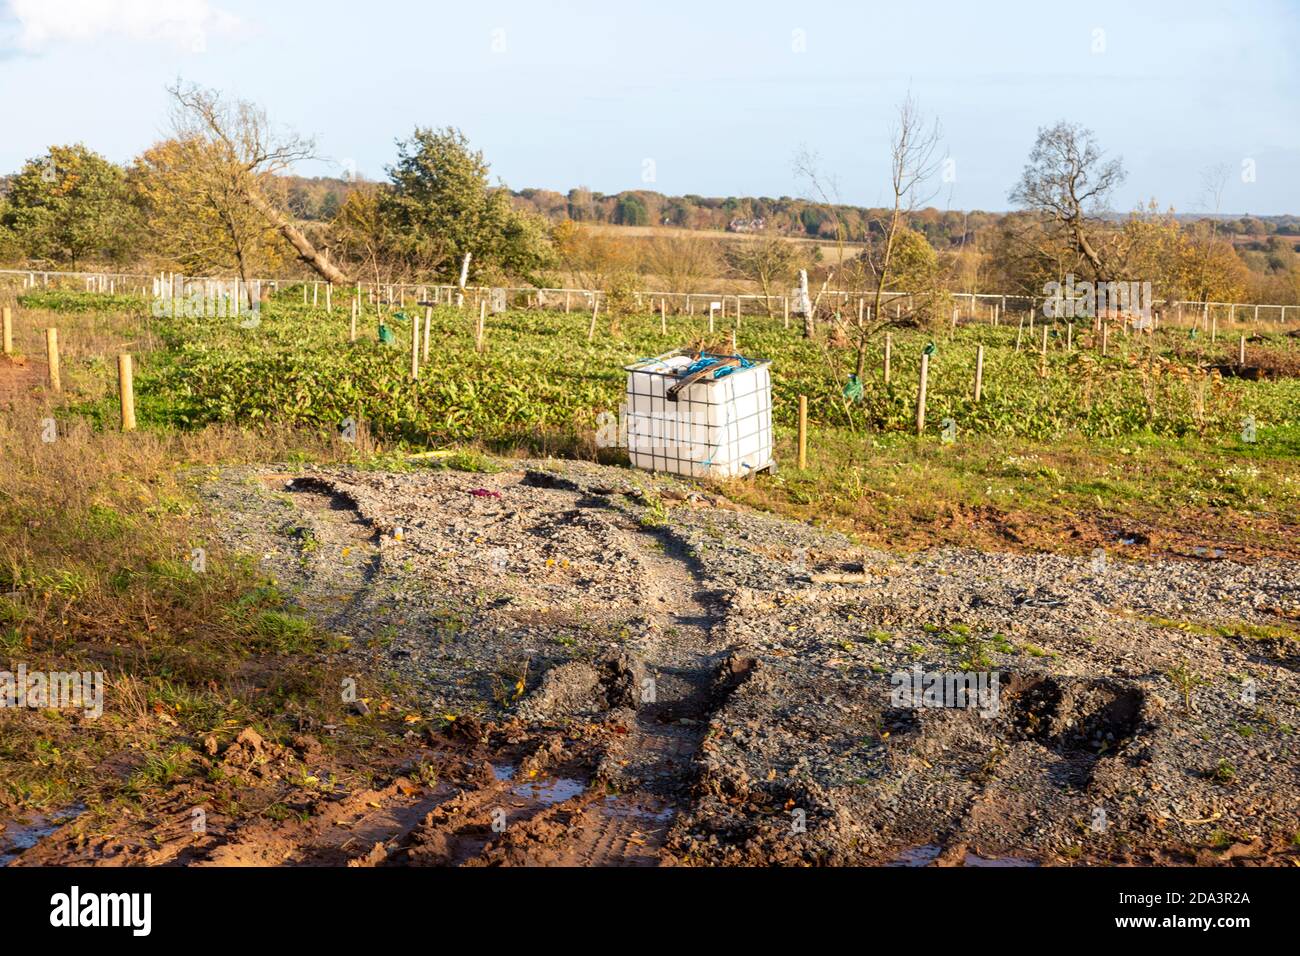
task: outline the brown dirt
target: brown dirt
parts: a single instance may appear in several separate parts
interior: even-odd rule
[[[71,820],[18,857],[16,864],[577,866],[834,864],[993,865],[1104,863],[1290,864],[1295,861],[1295,655],[1287,639],[1158,624],[1156,618],[1274,623],[1300,615],[1293,567],[1286,563],[1189,560],[1156,566],[1135,559],[1214,539],[1210,533],[1171,540],[1161,528],[1084,524],[1074,539],[1083,554],[1105,531],[1107,551],[1132,547],[1100,570],[1076,559],[953,550],[909,557],[870,551],[814,528],[692,498],[669,481],[635,488],[619,469],[547,463],[500,474],[319,472],[297,477],[263,472],[214,480],[211,502],[239,517],[235,529],[249,552],[280,557],[268,567],[310,607],[338,609],[328,626],[358,637],[394,608],[401,628],[367,651],[357,642],[346,665],[425,678],[433,704],[407,725],[396,711],[343,727],[302,727],[299,738],[276,744],[247,731],[223,748],[203,740],[197,776],[151,798],[136,816]],[[962,708],[904,708],[891,701],[891,676],[922,665],[929,671],[998,669],[1008,683],[998,712],[990,717]],[[1037,539],[1001,514],[975,514],[940,523],[948,534],[1017,535],[1026,553]],[[489,682],[510,659],[503,649],[531,655],[517,691],[500,700]],[[350,734],[364,727],[375,737],[369,746],[324,749],[311,735]],[[814,571],[852,566],[862,583],[819,585]],[[1258,684],[1259,700],[1241,698],[1246,679]],[[1177,671],[1196,678],[1180,692]],[[647,505],[668,502],[667,518]]]
[[[1183,509],[1166,514],[1158,521],[1145,518],[1128,518],[1108,511],[1047,514],[1039,511],[1004,510],[987,506],[950,505],[946,514],[929,521],[918,520],[886,527],[854,526],[854,535],[868,545],[908,552],[938,546],[956,546],[1027,554],[1045,552],[1083,555],[1098,549],[1117,550],[1133,560],[1168,560],[1252,562],[1266,558],[1300,559],[1300,537],[1292,519],[1269,514]]]
[[[0,355],[0,406],[9,406],[32,391],[42,379],[42,370],[25,358]]]

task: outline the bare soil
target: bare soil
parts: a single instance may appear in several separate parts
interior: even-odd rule
[[[173,789],[146,824],[76,818],[17,854],[13,865],[141,863],[183,865],[879,865],[1286,864],[1300,862],[1296,727],[1300,713],[1300,646],[1289,628],[1300,616],[1300,567],[1288,557],[1133,560],[1114,542],[1106,559],[938,548],[910,555],[878,550],[808,525],[750,512],[686,484],[612,467],[535,460],[494,475],[432,470],[398,474],[329,469],[239,469],[206,476],[199,487],[230,548],[251,556],[326,627],[350,640],[340,659],[362,692],[348,725],[304,728],[292,741],[266,741],[251,729],[229,743],[204,742],[207,776]],[[927,673],[998,672],[997,708],[899,706],[891,677],[918,668]],[[320,742],[384,726],[361,766]],[[230,788],[260,813],[228,813]]]

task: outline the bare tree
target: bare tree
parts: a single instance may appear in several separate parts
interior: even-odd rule
[[[655,236],[647,246],[644,266],[663,284],[667,291],[678,293],[696,292],[703,279],[714,277],[718,273],[720,256],[717,241],[696,236],[665,233]]]
[[[921,291],[920,297],[909,295],[905,312],[900,303],[895,317],[882,315],[882,302],[898,272],[897,255],[904,236],[909,233],[911,215],[932,200],[937,191],[928,187],[939,166],[940,124],[926,119],[909,93],[899,105],[896,119],[891,129],[890,183],[893,201],[884,216],[870,221],[880,237],[862,256],[847,256],[845,250],[847,231],[839,211],[840,203],[831,201],[836,185],[818,172],[814,156],[805,152],[796,159],[796,171],[807,179],[835,222],[837,242],[840,250],[838,268],[841,286],[850,286],[865,293],[871,287],[873,298],[870,318],[863,316],[857,324],[857,350],[854,373],[859,381],[864,377],[868,343],[873,335],[889,325],[911,324],[932,305],[938,291],[937,273],[928,280],[929,288]]]
[[[891,187],[893,200],[888,219],[882,223],[884,240],[875,268],[876,282],[872,313],[877,323],[881,321],[881,307],[883,296],[895,270],[895,256],[901,235],[908,229],[911,214],[931,200],[937,190],[929,190],[929,184],[939,165],[937,154],[941,138],[941,130],[937,119],[932,123],[926,119],[909,93],[898,107],[897,118],[891,131]],[[859,330],[856,364],[856,375],[859,382],[864,377],[867,345],[871,329],[865,322]]]
[[[727,258],[731,266],[744,278],[758,284],[764,297],[766,311],[769,316],[773,313],[772,299],[774,286],[788,286],[794,279],[799,266],[799,253],[794,243],[780,237],[765,237],[751,240],[740,240],[729,250]]]
[[[349,281],[347,276],[318,251],[288,216],[269,199],[271,177],[314,154],[314,143],[291,132],[278,133],[272,129],[264,111],[248,101],[238,100],[227,102],[215,91],[178,83],[167,89],[175,101],[172,122],[176,137],[181,140],[202,140],[215,148],[200,155],[216,157],[205,172],[208,177],[226,181],[221,193],[256,210],[293,247],[299,259],[328,281],[343,284]]]
[[[1097,144],[1093,132],[1079,125],[1061,121],[1051,127],[1040,128],[1035,144],[1020,180],[1008,197],[1012,203],[1042,214],[1053,227],[1049,232],[1060,232],[1088,263],[1096,280],[1106,280],[1107,272],[1104,251],[1096,237],[1100,221],[1099,217],[1112,190],[1124,181],[1126,175],[1120,158],[1103,161],[1103,153]]]

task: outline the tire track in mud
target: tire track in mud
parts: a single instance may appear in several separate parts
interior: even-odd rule
[[[636,658],[635,706],[614,709],[600,731],[601,742],[584,767],[561,763],[543,776],[535,764],[494,763],[495,784],[431,815],[406,851],[409,862],[465,865],[657,866],[674,819],[689,799],[695,775],[694,761],[715,703],[715,679],[722,654],[712,644],[709,633],[721,615],[716,597],[704,589],[684,544],[667,532],[651,534],[631,532],[645,552],[646,580],[654,582],[652,599],[663,608],[652,616],[651,635],[631,648]]]
[[[708,590],[684,543],[667,529],[637,528],[623,508],[603,500],[598,507],[620,518],[618,545],[639,559],[648,603],[644,634],[627,646],[618,703],[574,733],[571,721],[508,721],[456,733],[481,735],[464,754],[433,743],[437,783],[429,787],[402,776],[386,787],[356,793],[305,809],[297,819],[276,823],[257,821],[238,828],[191,861],[198,865],[474,865],[656,866],[674,820],[690,799],[695,757],[717,701],[717,677],[725,652],[711,643],[710,633],[724,612],[719,596]],[[298,554],[277,564],[293,572],[304,607],[329,627],[345,626],[366,610],[373,587],[390,583],[384,572],[384,522],[366,514],[365,506],[331,481],[315,476],[259,475],[266,488],[286,491],[295,519],[279,529]],[[561,480],[552,485],[547,486],[591,508],[588,492]]]

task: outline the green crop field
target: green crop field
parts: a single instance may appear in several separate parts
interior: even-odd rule
[[[1216,343],[1182,328],[1164,328],[1155,336],[1111,334],[1104,358],[1087,325],[1049,327],[1045,357],[1040,332],[988,324],[892,332],[891,382],[883,383],[883,334],[872,339],[861,398],[847,399],[844,388],[856,354],[842,331],[808,340],[777,318],[745,317],[737,334],[740,352],[772,361],[779,475],[734,485],[729,492],[749,503],[840,523],[869,536],[892,535],[914,544],[963,538],[931,527],[943,516],[999,511],[1035,513],[1050,530],[1072,513],[1177,525],[1183,509],[1227,509],[1233,536],[1260,545],[1245,516],[1258,512],[1293,521],[1297,512],[1300,380],[1289,375],[1300,353],[1296,339],[1278,331],[1250,335],[1249,359],[1283,372],[1255,382],[1204,369],[1236,362],[1237,333],[1224,329]],[[589,341],[589,315],[519,309],[488,317],[483,352],[474,347],[475,309],[434,308],[429,355],[416,382],[410,375],[411,318],[423,308],[381,312],[394,337],[385,345],[376,334],[381,313],[363,309],[355,342],[349,341],[349,310],[306,307],[295,287],[262,306],[257,325],[246,329],[237,319],[154,317],[143,299],[60,292],[25,294],[19,308],[43,316],[31,325],[63,324],[65,348],[75,351],[78,337],[113,328],[130,330],[121,347],[135,353],[139,424],[150,429],[193,431],[212,425],[301,429],[332,442],[349,418],[386,452],[466,445],[503,454],[554,454],[621,460],[618,450],[595,448],[597,415],[618,410],[625,385],[624,364],[693,342],[729,348],[732,319],[708,335],[706,317],[669,315],[664,333],[657,314],[601,316]],[[66,368],[72,387],[62,414],[82,416],[102,429],[117,427],[115,363],[106,353]],[[810,402],[809,468],[792,467],[799,395]],[[921,352],[931,345],[925,434],[915,435],[917,383]],[[977,347],[985,347],[982,397],[973,399]],[[1087,534],[1076,545],[1097,543]]]

